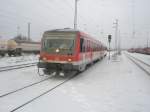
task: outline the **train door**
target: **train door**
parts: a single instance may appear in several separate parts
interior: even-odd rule
[[[86,56],[85,53],[86,55],[85,51],[86,49],[85,45],[85,41],[83,37],[81,37],[80,40],[80,62],[79,71],[84,71],[86,67]]]
[[[93,44],[90,40],[90,60],[92,63],[93,59]]]

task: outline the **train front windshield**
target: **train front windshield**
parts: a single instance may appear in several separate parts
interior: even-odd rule
[[[44,39],[42,45],[42,51],[49,52],[47,53],[54,54],[59,54],[70,55],[74,54],[75,44],[75,36],[66,37],[65,35],[65,37],[59,36],[61,37],[57,36],[49,36],[45,38]]]

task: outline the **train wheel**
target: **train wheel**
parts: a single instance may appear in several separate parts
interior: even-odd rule
[[[8,53],[8,56],[11,57],[11,55],[12,54]]]
[[[38,66],[38,75],[40,76],[44,76],[45,75],[44,68],[39,68]]]
[[[86,67],[86,64],[83,64],[79,66],[79,72],[81,72],[85,71]]]
[[[42,72],[43,70],[43,74],[48,75],[56,76],[58,74],[57,71],[51,70],[51,71],[47,68],[41,68],[40,68]]]
[[[2,57],[6,56],[4,55],[6,54],[1,54]]]

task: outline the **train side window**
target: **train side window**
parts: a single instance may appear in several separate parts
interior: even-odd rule
[[[95,51],[97,51],[97,44],[95,44]]]
[[[84,42],[83,38],[80,38],[80,52],[83,52],[83,42]]]
[[[89,40],[87,40],[87,52],[91,51],[90,50]]]
[[[87,46],[87,42],[86,41],[88,40],[83,39],[83,52],[86,52]]]
[[[95,43],[93,41],[93,51],[95,51]]]
[[[88,41],[87,39],[85,44],[86,48],[85,46],[85,52],[88,52]]]
[[[91,40],[90,45],[92,52],[93,50],[93,42]]]

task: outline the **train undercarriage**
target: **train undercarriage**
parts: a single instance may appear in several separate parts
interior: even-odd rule
[[[0,56],[4,57],[6,53],[6,51],[0,51]]]
[[[15,49],[11,50],[12,49],[8,50],[8,55],[10,56],[14,55],[12,56],[21,56],[22,54],[22,49]]]
[[[55,73],[55,75],[57,75],[64,76],[70,72],[74,71],[81,72],[85,70],[86,69],[86,65],[85,64],[83,65],[74,65],[70,63],[64,63],[66,64],[62,63],[53,63],[39,62],[38,65],[37,65],[39,69],[42,68],[44,73],[44,74],[48,75],[52,75],[50,74]]]

